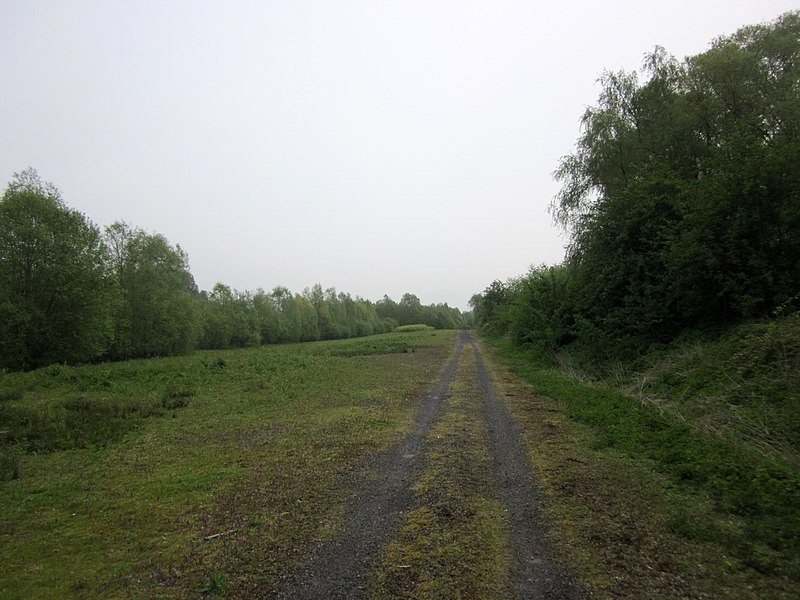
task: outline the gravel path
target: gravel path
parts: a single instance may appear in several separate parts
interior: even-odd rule
[[[381,549],[396,530],[399,515],[410,507],[414,499],[410,488],[423,468],[423,446],[427,432],[436,421],[455,375],[464,346],[469,343],[474,350],[476,370],[481,383],[484,400],[484,411],[497,493],[506,509],[510,532],[510,542],[513,554],[512,587],[520,599],[578,599],[583,595],[563,570],[552,561],[543,526],[538,515],[539,494],[525,447],[510,414],[495,392],[491,377],[480,355],[480,351],[468,332],[460,332],[455,353],[439,382],[424,398],[412,431],[402,442],[372,461],[368,469],[375,477],[355,490],[355,498],[347,512],[349,517],[343,534],[334,540],[320,543],[309,561],[287,576],[280,598],[319,599],[354,599],[367,597],[370,572],[377,568]]]
[[[499,494],[506,508],[510,530],[511,544],[514,555],[512,575],[518,598],[533,599],[569,599],[582,597],[580,592],[566,572],[552,561],[545,529],[538,514],[540,496],[527,452],[510,413],[496,395],[492,381],[476,345],[470,341],[475,352],[475,364],[482,385],[484,397],[484,414],[487,426],[494,473]]]
[[[439,382],[427,395],[423,401],[412,431],[401,443],[375,459],[370,468],[378,476],[356,492],[356,500],[347,512],[350,516],[344,535],[337,539],[320,544],[312,561],[289,576],[287,586],[279,597],[289,599],[350,599],[366,597],[368,575],[375,566],[381,546],[392,532],[398,514],[409,507],[413,498],[410,489],[419,468],[420,451],[429,428],[436,420],[456,370],[465,343],[469,338],[467,332],[460,332],[456,351]]]

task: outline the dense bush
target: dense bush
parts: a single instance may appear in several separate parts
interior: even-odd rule
[[[716,39],[707,52],[678,61],[659,48],[645,59],[645,82],[635,73],[605,73],[599,103],[585,112],[575,152],[562,159],[555,175],[563,184],[551,210],[572,238],[564,266],[534,269],[527,276],[507,283],[495,282],[472,301],[477,319],[487,331],[511,335],[518,344],[552,352],[566,347],[585,360],[630,359],[672,340],[687,330],[721,328],[750,319],[768,317],[778,306],[796,305],[800,292],[800,155],[800,12],[789,12],[770,24],[745,27],[731,36]]]
[[[188,257],[179,246],[173,246],[160,234],[149,234],[138,228],[132,229],[126,223],[116,222],[106,229],[105,237],[119,300],[115,323],[115,336],[107,355],[116,358],[127,358],[172,355],[183,353],[193,348],[197,335],[196,295],[197,288],[189,270]]]
[[[569,417],[590,427],[594,445],[643,459],[669,477],[674,485],[690,488],[712,503],[715,514],[726,517],[700,522],[685,514],[671,524],[674,531],[700,539],[721,538],[729,553],[749,568],[799,580],[800,480],[797,469],[800,428],[797,412],[800,348],[800,170],[800,13],[790,12],[770,24],[745,27],[733,35],[715,40],[708,52],[679,61],[659,49],[646,59],[646,81],[631,73],[606,73],[598,105],[587,110],[575,152],[563,159],[555,175],[564,184],[551,209],[570,234],[569,252],[563,266],[534,268],[524,276],[505,282],[495,281],[471,300],[476,320],[485,332],[506,338],[499,343],[537,393],[561,400]],[[570,375],[591,373],[592,385],[583,385]]]

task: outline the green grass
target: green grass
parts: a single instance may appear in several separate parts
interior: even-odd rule
[[[403,336],[375,336],[367,339],[353,340],[349,339],[334,341],[324,345],[316,345],[312,352],[320,355],[348,357],[413,352],[419,341],[419,336],[410,339]]]
[[[769,591],[773,597],[789,597],[800,590],[800,471],[780,456],[749,452],[739,443],[692,426],[691,422],[654,404],[643,402],[606,384],[580,382],[551,366],[539,356],[513,349],[506,343],[493,343],[496,353],[526,382],[537,397],[548,399],[547,420],[553,422],[552,412],[575,424],[561,441],[562,449],[543,462],[560,463],[565,473],[574,473],[574,480],[568,484],[562,480],[563,473],[552,476],[559,485],[578,485],[594,490],[587,493],[586,503],[560,516],[565,526],[585,518],[575,516],[581,511],[593,510],[597,522],[585,527],[598,531],[614,531],[601,521],[620,517],[615,511],[639,513],[651,511],[650,523],[629,524],[650,531],[649,538],[662,538],[664,547],[677,548],[675,565],[681,556],[699,555],[696,566],[671,567],[672,571],[700,588],[715,585],[704,579],[703,570],[742,583],[735,597],[747,597],[752,585]],[[598,502],[596,496],[604,497],[611,491],[596,478],[599,472],[616,481],[616,500],[627,495],[628,511],[615,508],[610,497]],[[592,466],[585,472],[563,457],[569,452],[582,454],[579,460]],[[613,547],[632,546],[630,541],[620,545],[614,538],[620,535],[624,541],[629,533],[616,532],[602,542]],[[627,487],[619,478],[619,472],[641,490],[648,490],[644,500],[636,489],[621,491]],[[576,544],[591,556],[591,542],[583,538]],[[564,507],[573,500],[554,492]],[[722,564],[702,556],[725,556]],[[633,595],[642,593],[640,580]],[[566,427],[558,421],[554,429]]]
[[[399,333],[404,333],[424,331],[434,331],[434,328],[428,325],[422,324],[408,324],[410,325],[405,325],[395,328],[394,332]]]
[[[353,340],[194,353],[188,356],[73,367],[57,365],[29,373],[0,375],[0,390],[16,390],[0,402],[0,595],[5,598],[193,598],[202,593],[242,598],[263,596],[316,538],[336,532],[348,494],[347,479],[365,452],[380,449],[400,437],[413,423],[417,393],[434,381],[453,347],[455,332],[421,332],[399,336],[393,334]]]

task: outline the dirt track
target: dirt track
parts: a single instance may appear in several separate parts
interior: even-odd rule
[[[279,597],[287,598],[423,597],[429,593],[414,587],[426,575],[418,565],[401,565],[403,578],[389,587],[374,584],[388,568],[383,563],[386,545],[396,539],[409,511],[428,501],[413,487],[429,466],[435,451],[438,461],[449,460],[446,468],[455,471],[480,468],[482,472],[462,477],[448,477],[449,483],[442,482],[440,493],[449,485],[453,495],[452,485],[474,487],[463,491],[474,499],[479,487],[469,482],[484,478],[489,482],[486,494],[504,510],[503,526],[508,542],[502,547],[508,567],[499,582],[485,582],[485,590],[494,590],[495,597],[538,598],[577,598],[582,595],[567,574],[555,563],[545,538],[545,528],[538,516],[537,505],[539,497],[534,475],[512,417],[499,398],[479,350],[468,332],[460,332],[455,353],[437,384],[423,399],[412,431],[404,440],[384,454],[371,459],[362,481],[355,483],[354,499],[346,511],[347,522],[341,534],[334,539],[319,543],[306,563],[287,575]],[[469,378],[473,383],[472,401],[463,405],[464,414],[478,424],[480,435],[470,437],[466,434],[451,440],[450,449],[443,452],[438,435],[432,436],[430,432],[450,409],[447,404],[452,388]],[[484,455],[486,462],[466,460],[467,447]],[[478,593],[461,589],[459,597],[479,597]],[[438,590],[437,597],[448,597],[448,590]],[[466,348],[470,361],[462,360]],[[480,547],[482,539],[469,541]],[[470,565],[451,565],[455,567],[469,569]],[[427,561],[423,555],[420,562],[424,566]]]

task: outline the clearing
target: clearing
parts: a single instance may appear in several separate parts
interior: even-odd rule
[[[600,388],[581,385],[555,370],[537,368],[530,360],[487,346],[465,331],[414,331],[359,339],[195,353],[188,356],[71,367],[57,365],[31,372],[0,375],[0,598],[193,598],[216,595],[234,598],[796,598],[798,579],[768,551],[731,554],[747,523],[718,510],[702,488],[664,473],[651,458],[626,451],[588,418],[605,409],[620,424],[637,405]]]
[[[117,597],[134,598],[190,598],[202,593],[241,597],[577,597],[577,589],[555,559],[539,517],[540,496],[527,459],[528,452],[495,388],[478,346],[467,332],[419,331],[352,340],[197,353],[188,356],[75,367],[55,366],[30,373],[1,375],[0,432],[5,461],[13,460],[15,478],[0,483],[0,596],[7,598]]]
[[[537,507],[539,495],[525,448],[509,413],[495,394],[492,379],[469,332],[459,332],[455,353],[437,384],[424,396],[412,430],[406,437],[379,455],[367,457],[352,501],[348,504],[343,531],[319,543],[312,558],[293,571],[280,593],[283,598],[434,597],[489,598],[578,598],[577,589],[565,572],[554,563]]]

